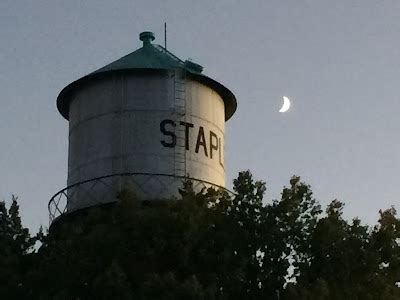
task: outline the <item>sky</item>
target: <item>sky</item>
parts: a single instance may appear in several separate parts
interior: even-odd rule
[[[161,1],[145,0],[134,1],[76,0],[0,0],[0,198],[10,203],[12,193],[18,196],[24,224],[36,232],[39,225],[48,226],[47,204],[52,195],[66,186],[68,147],[68,122],[58,113],[55,102],[59,92],[71,82],[141,47],[138,36],[141,31],[153,31],[156,35],[155,43],[163,44],[164,21],[168,27],[168,49],[183,60],[190,58],[204,67],[203,73],[226,85],[236,96],[238,103],[237,113],[226,123],[225,144],[226,181],[229,188],[240,170],[250,169],[256,179],[267,181],[266,201],[279,198],[283,186],[288,185],[290,177],[295,174],[311,185],[316,199],[325,205],[335,198],[345,202],[345,217],[350,218],[357,216],[370,225],[376,224],[379,209],[399,206],[400,141],[398,135],[400,124],[399,80],[400,76],[400,1],[396,0],[259,0],[239,1],[217,0],[190,1],[166,0]],[[278,112],[284,95],[291,99],[292,107],[285,115]]]

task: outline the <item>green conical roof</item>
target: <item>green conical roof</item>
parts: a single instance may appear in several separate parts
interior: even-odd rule
[[[150,40],[154,39],[154,35],[150,32],[143,32],[140,37],[143,42],[143,47],[111,63],[107,65],[92,73],[92,74],[111,71],[133,69],[170,69],[185,68],[185,63],[164,48],[158,45],[150,43]]]
[[[71,95],[75,91],[88,82],[113,73],[130,71],[137,72],[148,70],[166,70],[185,69],[190,76],[195,80],[200,82],[214,89],[220,94],[224,101],[225,105],[225,119],[227,120],[232,116],[236,109],[236,99],[232,92],[216,81],[202,74],[203,67],[190,61],[183,61],[159,45],[150,43],[155,39],[153,32],[142,32],[139,39],[143,41],[143,47],[103,67],[88,75],[81,78],[64,88],[59,95],[57,99],[57,107],[61,114],[67,119],[69,115],[69,103],[71,99]]]

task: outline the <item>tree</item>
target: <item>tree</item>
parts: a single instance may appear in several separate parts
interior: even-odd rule
[[[290,179],[289,186],[284,188],[280,199],[269,202],[263,199],[266,187],[264,182],[255,180],[249,171],[243,171],[234,182],[235,195],[231,197],[225,191],[211,189],[195,192],[190,181],[183,182],[180,200],[140,202],[129,189],[120,193],[115,204],[85,210],[64,216],[54,223],[47,235],[41,230],[33,239],[21,224],[16,198],[7,212],[5,204],[0,202],[0,262],[0,295],[8,298],[53,299],[242,299],[297,299],[301,300],[372,299],[400,299],[400,288],[396,285],[400,279],[400,222],[394,208],[382,211],[377,225],[371,227],[364,225],[356,218],[350,221],[343,218],[344,204],[334,199],[326,208],[324,214],[310,187],[295,176]],[[32,250],[32,241],[41,241],[42,245],[37,253]]]
[[[271,220],[272,224],[269,226],[275,226],[275,230],[280,233],[282,242],[285,246],[281,249],[282,253],[278,253],[280,261],[285,262],[280,269],[281,277],[279,284],[279,292],[283,292],[282,288],[285,284],[286,280],[295,280],[308,269],[311,258],[309,251],[311,246],[312,235],[315,230],[321,211],[320,205],[315,200],[310,186],[300,181],[300,177],[294,176],[290,179],[290,187],[284,187],[280,201],[274,201],[271,207],[273,213]],[[292,269],[291,274],[287,274],[287,270],[290,264]],[[270,243],[267,233],[265,236],[267,244]]]
[[[162,202],[148,206],[138,202],[132,193],[125,191],[119,195],[120,201],[113,207],[93,209],[86,214],[54,226],[38,254],[42,257],[39,265],[31,275],[33,279],[31,288],[35,293],[48,298],[74,298],[89,294],[93,297],[100,298],[105,294],[95,287],[106,286],[105,282],[113,273],[119,279],[113,288],[124,294],[128,289],[135,298],[146,299],[160,295],[171,298],[208,299],[226,299],[241,295],[259,295],[259,259],[256,252],[260,250],[260,237],[261,231],[262,197],[266,186],[260,182],[253,182],[250,172],[243,172],[235,183],[235,190],[241,195],[232,200],[225,192],[211,189],[195,194],[189,181],[181,189],[182,199],[178,201]]]
[[[398,259],[400,252],[396,241],[398,234],[398,224],[399,220],[395,218],[395,213],[394,209],[381,212],[381,218],[378,225],[372,230],[367,226],[362,226],[360,220],[356,218],[350,223],[342,218],[344,204],[334,199],[328,206],[326,210],[326,216],[319,219],[313,232],[309,249],[306,255],[310,258],[308,267],[304,268],[297,278],[296,284],[291,284],[286,290],[286,299],[369,299],[373,300],[384,299],[400,299],[400,289],[395,285],[399,278]]]
[[[16,196],[12,195],[12,203],[8,211],[7,210],[5,201],[0,201],[0,284],[0,295],[4,296],[5,299],[19,299],[23,298],[25,290],[23,286],[24,278],[24,274],[26,270],[30,265],[29,251],[34,243],[34,239],[31,238],[28,229],[22,226],[19,214],[19,207]]]

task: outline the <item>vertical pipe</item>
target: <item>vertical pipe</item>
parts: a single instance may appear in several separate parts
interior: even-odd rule
[[[165,21],[164,23],[164,40],[165,45],[164,47],[166,51],[167,49],[167,25]]]

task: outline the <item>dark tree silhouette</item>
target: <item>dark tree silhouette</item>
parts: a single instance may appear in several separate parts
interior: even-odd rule
[[[363,225],[359,219],[345,220],[342,215],[344,204],[336,200],[331,202],[323,213],[309,186],[296,177],[291,178],[289,186],[283,189],[281,199],[270,202],[264,201],[265,183],[253,179],[250,171],[240,173],[234,184],[235,197],[231,198],[226,192],[210,189],[195,194],[191,182],[184,182],[179,200],[146,203],[137,201],[133,191],[127,190],[121,193],[116,204],[91,209],[65,216],[54,223],[47,235],[41,230],[33,239],[21,224],[16,197],[7,212],[5,202],[0,202],[0,295],[6,299],[298,299],[400,299],[400,229],[400,222],[394,208],[380,212],[379,223],[373,227]],[[38,251],[33,251],[32,246],[38,240],[43,244]]]

